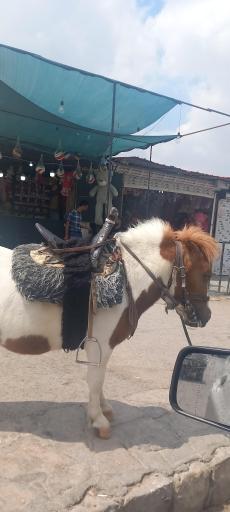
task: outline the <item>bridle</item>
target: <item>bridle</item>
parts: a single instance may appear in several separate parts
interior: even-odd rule
[[[186,324],[192,327],[197,327],[201,325],[201,321],[199,319],[191,301],[196,302],[208,302],[209,298],[210,297],[197,294],[193,294],[188,292],[186,284],[186,273],[183,258],[183,247],[181,241],[175,241],[176,252],[175,259],[167,286],[163,282],[161,278],[155,276],[155,275],[135,253],[125,243],[120,241],[121,244],[130,255],[138,262],[153,281],[158,288],[160,293],[160,297],[165,302],[166,306],[165,310],[175,310],[180,317],[186,338],[189,345],[192,345],[192,343],[187,330]],[[180,300],[177,300],[170,290],[170,288],[177,277],[179,277],[181,289],[181,296]]]

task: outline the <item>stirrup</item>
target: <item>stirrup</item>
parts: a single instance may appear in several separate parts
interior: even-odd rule
[[[102,360],[102,352],[101,347],[97,339],[93,337],[88,337],[86,336],[81,342],[77,350],[76,357],[76,363],[89,366],[94,366],[99,367],[103,364],[101,362]],[[79,359],[79,352],[80,350],[86,342],[90,342],[95,343],[98,345],[99,351],[99,355],[100,355],[98,363],[87,361]]]

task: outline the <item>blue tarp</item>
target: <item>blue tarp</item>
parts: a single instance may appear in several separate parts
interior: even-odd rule
[[[127,151],[136,147],[141,148],[174,139],[177,135],[153,136],[144,136],[132,135],[153,123],[178,104],[175,100],[97,75],[52,62],[41,57],[24,51],[0,45],[0,141],[14,141],[19,135],[21,143],[28,147],[53,153],[61,140],[63,150],[75,153],[83,157],[97,158],[107,153],[111,139],[113,95],[115,89],[115,100],[113,154],[117,154],[122,151]],[[64,112],[60,113],[59,108],[62,101]]]

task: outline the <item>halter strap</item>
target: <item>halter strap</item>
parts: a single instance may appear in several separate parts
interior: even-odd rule
[[[167,287],[163,282],[161,278],[157,278],[153,272],[146,266],[144,262],[142,262],[138,256],[128,247],[126,243],[120,242],[121,244],[132,257],[139,263],[156,285],[159,289],[161,293],[161,297],[166,303],[168,309],[175,309],[178,304],[178,302],[173,295],[169,292],[169,285],[171,282],[171,274]],[[177,252],[176,259],[174,267],[179,269],[179,264],[183,263],[182,250],[182,244],[176,241],[176,246]],[[185,270],[184,273],[185,276]]]
[[[142,267],[160,290],[160,296],[166,304],[166,313],[168,309],[176,309],[177,313],[179,314],[187,341],[190,346],[192,343],[188,333],[187,328],[180,312],[180,307],[183,307],[180,304],[170,292],[168,287],[172,281],[172,273],[174,268],[178,269],[181,279],[182,287],[184,298],[187,303],[188,300],[186,286],[186,276],[185,269],[183,261],[183,249],[181,241],[175,241],[176,249],[176,257],[168,283],[168,286],[165,286],[161,278],[157,278],[154,274],[127,245],[126,243],[120,241],[121,244],[125,249]],[[133,326],[131,335],[128,337],[130,337],[134,334],[137,324],[137,313],[133,314],[133,309],[135,306],[132,299],[132,313],[131,317],[135,319],[135,326]]]

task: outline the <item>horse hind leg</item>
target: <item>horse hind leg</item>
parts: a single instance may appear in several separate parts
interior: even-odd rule
[[[105,376],[106,366],[112,351],[108,344],[102,346],[101,362],[100,366],[88,366],[87,380],[89,388],[89,393],[88,416],[90,423],[98,432],[99,437],[106,439],[110,437],[110,423],[106,416],[111,416],[112,412],[104,398],[102,391]],[[88,342],[85,346],[89,363],[92,362],[98,361],[98,348],[97,344]]]

